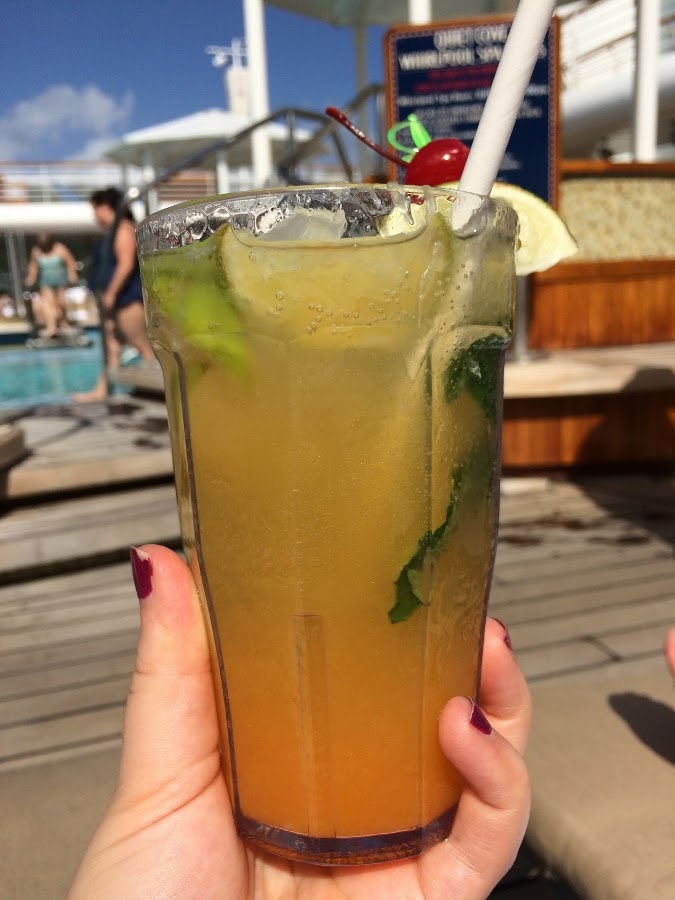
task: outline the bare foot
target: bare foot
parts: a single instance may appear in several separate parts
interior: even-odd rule
[[[71,396],[73,402],[80,404],[103,402],[108,399],[108,394],[106,391],[96,387],[94,390],[88,392],[76,393]]]

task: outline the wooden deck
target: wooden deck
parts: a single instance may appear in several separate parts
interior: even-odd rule
[[[11,415],[0,416],[0,421],[12,421],[24,430],[24,442],[29,452],[25,460],[5,473],[3,490],[0,494],[0,501],[81,490],[102,489],[121,484],[172,478],[172,469],[166,409],[160,400],[133,398],[112,400],[107,404],[39,406]]]
[[[117,739],[137,635],[137,605],[126,560],[128,544],[154,540],[177,545],[178,527],[172,486],[160,486],[103,497],[65,500],[42,506],[18,507],[0,519],[0,580],[16,582],[25,570],[31,579],[0,586],[0,770],[43,760]],[[675,479],[624,476],[560,482],[506,480],[503,487],[500,538],[489,612],[507,622],[522,666],[531,682],[660,656],[666,627],[675,620]],[[55,565],[78,569],[59,575],[49,574]],[[110,565],[96,565],[111,558],[125,559]]]
[[[178,527],[172,483],[167,477],[168,441],[160,404],[134,399],[128,408],[34,413],[22,422],[33,455],[12,472],[0,519],[0,794],[20,805],[7,832],[9,851],[0,882],[14,884],[17,896],[54,897],[54,883],[66,886],[93,824],[105,806],[115,777],[123,713],[138,636],[138,610],[127,561],[128,544],[153,540],[178,546]],[[547,858],[552,825],[562,817],[571,829],[566,854],[576,861],[578,853],[570,849],[581,826],[562,815],[573,792],[558,755],[579,746],[579,733],[611,713],[605,682],[639,685],[641,676],[659,679],[661,703],[671,687],[661,659],[664,634],[675,618],[675,477],[642,475],[578,478],[505,478],[502,484],[501,524],[490,611],[508,624],[518,657],[533,689],[536,713],[530,764],[534,780],[533,843],[545,860],[564,870],[584,898],[624,900],[624,894],[598,893],[554,856]],[[560,900],[572,896],[554,882],[539,880],[526,890],[522,881],[495,894],[517,900]],[[62,825],[55,852],[30,861],[36,830],[45,832],[44,843],[56,840],[41,817],[45,801]],[[607,789],[601,798],[619,811],[623,797]],[[583,761],[573,772],[573,784],[583,789]],[[588,766],[606,765],[604,752],[597,748]],[[585,704],[591,725],[574,713]],[[565,785],[565,797],[556,797],[553,785]],[[57,486],[46,483],[58,475]]]

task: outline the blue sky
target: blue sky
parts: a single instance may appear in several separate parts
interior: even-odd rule
[[[224,106],[223,73],[214,67],[204,49],[208,44],[225,45],[244,34],[240,0],[157,0],[151,3],[146,0],[31,0],[4,0],[1,29],[3,50],[0,59],[0,159],[43,160],[96,157],[100,149],[130,131],[215,106]],[[318,110],[347,101],[355,92],[352,32],[268,7],[266,13],[271,108],[290,104]],[[369,42],[370,81],[382,81],[382,29],[370,29]]]

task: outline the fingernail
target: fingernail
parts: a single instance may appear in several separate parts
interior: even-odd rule
[[[505,644],[512,652],[513,648],[508,629],[506,625],[499,618],[493,617],[495,621],[500,624],[504,631],[503,639]]]
[[[135,587],[139,600],[144,600],[152,593],[152,575],[153,571],[152,560],[148,554],[134,547],[130,547],[130,554],[132,573]]]
[[[492,727],[479,706],[472,700],[472,709],[470,717],[470,724],[483,734],[488,735],[492,733]]]

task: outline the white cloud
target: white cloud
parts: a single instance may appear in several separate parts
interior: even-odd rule
[[[134,103],[133,94],[129,92],[119,99],[107,94],[94,84],[79,88],[63,84],[52,86],[34,97],[17,103],[4,115],[0,117],[0,159],[10,160],[24,158],[42,146],[56,144],[64,138],[77,134],[94,141],[106,139],[108,143],[115,141],[109,135],[126,128]]]
[[[68,158],[75,161],[91,161],[105,159],[105,152],[121,142],[123,134],[116,135],[107,134],[91,138],[75,153],[69,154]]]

